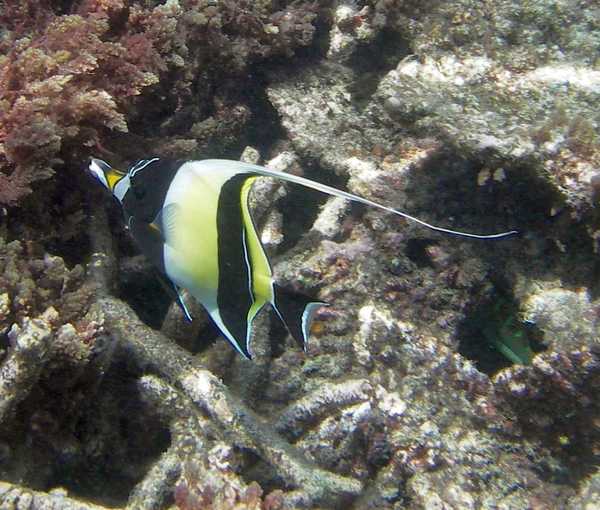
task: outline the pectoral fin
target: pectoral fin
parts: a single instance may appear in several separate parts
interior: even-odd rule
[[[138,221],[133,217],[128,218],[128,225],[131,233],[142,252],[160,273],[165,274],[164,259],[163,251],[164,241],[163,236],[161,232],[154,223],[147,223]]]
[[[178,220],[181,216],[181,209],[176,203],[171,203],[162,208],[155,219],[153,223],[160,231],[164,241],[169,244],[173,244],[176,234],[176,225]]]

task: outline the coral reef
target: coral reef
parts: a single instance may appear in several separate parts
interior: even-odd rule
[[[0,21],[0,290],[0,508],[270,509],[303,508],[591,508],[598,504],[600,313],[598,293],[600,140],[597,7],[568,1],[426,2],[387,0],[269,1],[135,0],[86,0],[58,2],[2,2]],[[518,228],[522,236],[500,242],[467,241],[443,236],[391,215],[262,178],[251,193],[251,205],[278,282],[331,304],[317,312],[306,354],[267,313],[257,318],[252,363],[240,358],[217,334],[203,310],[185,296],[195,321],[188,323],[156,282],[152,270],[128,237],[115,208],[80,171],[89,155],[102,156],[119,166],[152,154],[184,158],[233,157],[326,182],[449,228],[486,233]]]

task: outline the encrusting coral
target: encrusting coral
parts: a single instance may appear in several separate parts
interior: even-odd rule
[[[4,508],[15,510],[24,510],[34,508],[43,508],[49,510],[103,510],[105,507],[85,502],[68,497],[63,491],[59,490],[53,491],[49,493],[34,491],[28,488],[22,487],[4,482],[0,482],[0,501]]]

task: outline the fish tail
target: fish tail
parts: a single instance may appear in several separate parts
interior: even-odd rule
[[[306,350],[311,324],[315,313],[318,308],[322,306],[328,306],[326,302],[315,301],[311,298],[300,293],[287,290],[275,284],[273,285],[274,297],[272,305],[294,339]]]

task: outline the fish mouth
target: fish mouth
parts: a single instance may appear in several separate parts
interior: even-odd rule
[[[87,170],[93,174],[103,173],[103,174],[111,170],[112,167],[107,163],[101,159],[90,157],[87,166]]]

